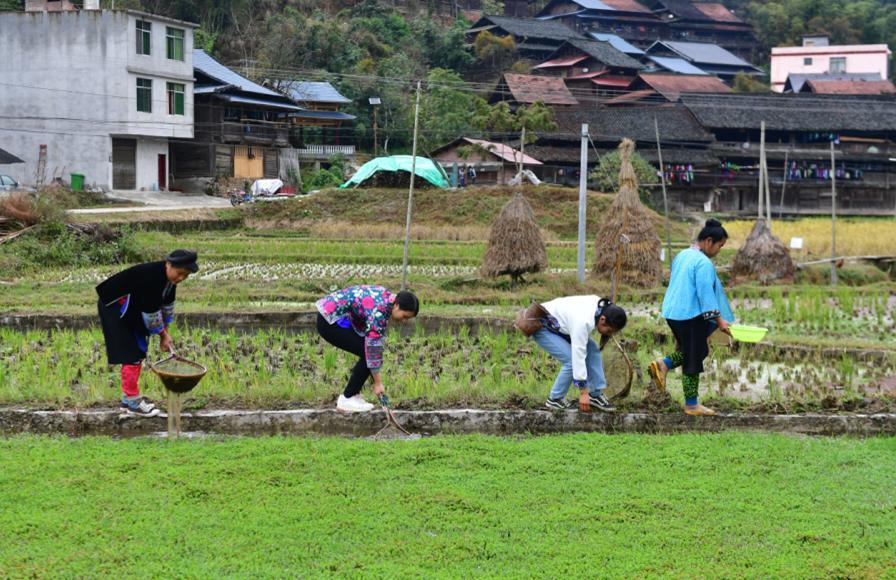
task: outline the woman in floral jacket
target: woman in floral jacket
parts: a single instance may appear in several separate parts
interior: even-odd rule
[[[349,287],[332,293],[317,301],[317,330],[326,341],[340,349],[357,355],[359,359],[352,371],[343,393],[337,400],[337,410],[343,412],[364,412],[372,410],[374,406],[363,399],[360,392],[367,378],[373,376],[374,392],[378,397],[385,394],[380,371],[382,365],[385,333],[390,319],[400,323],[419,314],[419,301],[412,292],[404,291],[394,294],[382,286],[361,285]]]

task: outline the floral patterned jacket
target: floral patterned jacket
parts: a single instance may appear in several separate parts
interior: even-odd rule
[[[344,328],[352,327],[357,334],[365,338],[365,356],[367,367],[373,372],[378,372],[382,365],[386,329],[396,297],[382,286],[366,285],[358,285],[336,291],[319,300],[316,305],[319,312],[329,324],[338,324]]]

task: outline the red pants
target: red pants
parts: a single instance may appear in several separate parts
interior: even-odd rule
[[[130,398],[139,396],[139,385],[138,383],[142,367],[142,361],[135,364],[128,364],[122,365],[121,374],[121,383],[123,394]]]

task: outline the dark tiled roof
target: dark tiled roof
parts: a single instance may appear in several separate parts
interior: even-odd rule
[[[689,111],[681,107],[645,106],[647,107],[612,108],[570,111],[557,111],[556,116],[558,130],[569,134],[573,138],[581,132],[581,124],[587,122],[593,141],[618,141],[626,137],[639,141],[655,142],[654,116],[657,118],[661,139],[673,139],[677,141],[708,142],[713,140],[713,136],[704,129]]]
[[[698,20],[709,20],[710,18],[698,9],[696,9],[690,0],[658,0],[660,4],[677,17],[681,19]]]
[[[494,25],[502,29],[515,37],[521,38],[544,39],[562,41],[571,38],[581,38],[581,35],[558,21],[499,16],[484,16],[472,26],[471,30],[486,28],[490,25]]]
[[[874,73],[839,73],[835,74],[827,73],[807,73],[803,74],[797,73],[793,73],[789,74],[783,90],[787,91],[800,92],[807,81],[812,80],[851,80],[874,81],[881,80],[880,72]]]
[[[681,101],[706,128],[721,129],[740,129],[759,130],[762,121],[766,122],[767,129],[785,131],[866,131],[871,132],[896,131],[896,99],[885,97],[853,97],[797,94],[771,95],[730,94],[724,95],[690,95],[682,94]]]
[[[659,47],[664,47],[689,61],[698,65],[703,64],[710,64],[741,67],[755,69],[753,65],[720,46],[710,43],[660,40],[654,43],[647,51],[649,55]]]
[[[578,165],[580,161],[580,148],[572,143],[568,146],[548,145],[534,145],[526,147],[526,151],[541,160],[545,165]],[[708,166],[717,166],[720,161],[716,155],[707,149],[687,149],[667,147],[664,146],[662,151],[664,164],[692,164],[699,167]],[[646,144],[635,150],[647,161],[658,166],[658,155],[655,147]],[[599,162],[598,156],[602,157],[611,153],[615,150],[613,149],[602,148],[597,150],[589,146],[588,151],[588,164]]]
[[[611,67],[625,68],[629,69],[640,70],[644,68],[644,65],[628,55],[617,49],[609,42],[597,40],[579,39],[570,39],[566,42],[599,61]]]
[[[712,20],[718,22],[742,23],[744,22],[727,8],[727,7],[720,3],[695,3],[693,7]]]
[[[199,72],[219,82],[223,85],[230,85],[244,92],[271,97],[285,98],[283,95],[259,85],[240,75],[220,63],[202,50],[198,49],[193,49],[193,67]]]
[[[0,165],[17,164],[24,163],[24,161],[16,156],[0,148]]]

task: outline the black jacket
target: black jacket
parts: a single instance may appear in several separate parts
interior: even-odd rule
[[[147,327],[147,318],[159,318],[165,309],[165,324],[168,324],[173,316],[173,306],[176,296],[176,286],[168,281],[165,271],[165,261],[159,261],[137,265],[115,274],[98,285],[96,289],[103,306],[109,306],[124,298],[127,306],[123,318],[129,327],[144,333],[150,332],[155,333],[152,329]]]

